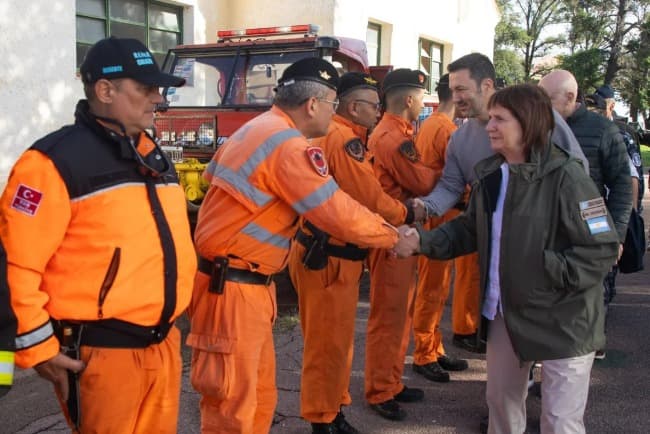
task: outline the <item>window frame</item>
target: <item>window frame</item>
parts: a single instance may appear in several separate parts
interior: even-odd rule
[[[367,22],[367,30],[372,29],[377,31],[377,41],[376,54],[375,52],[376,57],[376,61],[374,65],[368,65],[371,66],[377,66],[381,65],[382,32],[382,25],[374,22]],[[367,37],[366,38],[366,44],[368,44]]]
[[[428,79],[427,90],[430,94],[435,94],[435,88],[439,79],[443,74],[444,44],[425,38],[419,36],[418,43],[418,64],[420,68],[425,67],[425,73]],[[428,50],[426,50],[428,57],[428,64],[424,66],[422,52],[424,47],[424,43],[428,43]],[[434,48],[438,48],[439,52],[439,56],[434,60],[433,54]],[[435,65],[437,68],[437,74],[435,77],[432,73]],[[433,78],[437,79],[435,84]]]
[[[144,23],[126,20],[122,18],[115,18],[111,17],[111,10],[110,6],[111,0],[102,0],[104,7],[105,15],[101,16],[84,13],[80,13],[75,2],[75,26],[77,23],[78,18],[83,18],[103,22],[104,37],[111,37],[111,24],[112,22],[138,26],[145,29],[145,40],[143,42],[157,59],[162,59],[166,56],[167,52],[154,51],[151,47],[151,42],[150,31],[153,30],[166,33],[172,33],[177,35],[177,45],[183,44],[183,32],[184,28],[183,15],[183,7],[176,4],[153,0],[139,0],[144,4],[145,12]],[[167,28],[153,26],[150,19],[150,10],[152,5],[168,8],[176,11],[178,22],[178,30],[174,31]],[[75,43],[76,53],[78,53],[79,47],[84,46],[87,50],[97,41],[91,42],[80,40],[75,33]],[[76,65],[77,70],[84,59],[76,58]],[[161,60],[158,64],[163,65]]]

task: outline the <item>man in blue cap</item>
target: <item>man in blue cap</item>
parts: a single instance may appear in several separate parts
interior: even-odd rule
[[[80,100],[75,111],[75,122],[38,140],[17,160],[0,201],[0,236],[7,253],[11,304],[17,317],[16,364],[23,368],[33,367],[39,375],[52,383],[71,427],[77,432],[119,432],[176,433],[181,380],[180,333],[173,322],[188,306],[197,263],[185,208],[185,197],[172,164],[145,130],[152,125],[155,106],[163,101],[159,87],[184,85],[184,79],[161,72],[148,48],[138,40],[113,37],[101,40],[91,47],[79,70],[87,99]]]

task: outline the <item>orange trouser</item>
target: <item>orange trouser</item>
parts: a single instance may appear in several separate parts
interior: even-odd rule
[[[334,420],[342,405],[351,405],[349,386],[353,355],[355,324],[360,279],[363,268],[363,262],[330,257],[326,269],[315,271],[307,269],[301,264],[305,250],[303,246],[294,242],[289,257],[289,271],[291,279],[298,293],[300,319],[304,342],[301,384],[301,416],[311,423],[328,423]]]
[[[370,311],[367,330],[365,369],[365,397],[370,404],[377,404],[391,399],[404,388],[401,378],[411,330],[417,265],[417,257],[398,259],[389,256],[386,250],[372,249],[369,258],[369,265],[371,274],[370,297]]]
[[[438,357],[445,354],[439,325],[444,311],[444,307],[449,294],[453,261],[444,261],[432,260],[424,256],[418,256],[418,279],[413,320],[413,326],[415,345],[413,362],[418,365],[423,365],[437,361]]]
[[[465,335],[475,333],[478,328],[479,314],[479,291],[480,281],[478,261],[478,252],[463,256],[454,259],[455,272],[452,309],[452,327],[453,333]]]
[[[80,433],[176,433],[179,403],[182,361],[180,351],[180,333],[176,327],[172,327],[167,337],[159,344],[152,345],[146,348],[127,349],[81,346],[80,356],[86,367],[79,378],[81,413]],[[61,404],[67,419],[67,410],[65,403]]]
[[[202,433],[221,433],[260,434],[269,433],[277,400],[277,392],[275,380],[275,354],[273,342],[272,326],[276,313],[275,286],[256,285],[227,281],[222,295],[207,292],[209,279],[206,274],[197,273],[190,310],[192,328],[186,343],[193,348],[191,373],[190,378],[193,386],[202,396],[200,403]]]

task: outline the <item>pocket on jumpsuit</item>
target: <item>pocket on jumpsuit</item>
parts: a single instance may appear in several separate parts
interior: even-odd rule
[[[192,347],[192,356],[190,378],[193,388],[202,395],[221,400],[227,399],[231,391],[235,368],[232,353],[234,345],[234,340],[215,336],[190,333],[187,338],[187,344]]]

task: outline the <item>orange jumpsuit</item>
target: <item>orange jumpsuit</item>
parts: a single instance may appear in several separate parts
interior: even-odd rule
[[[259,272],[268,275],[278,272],[286,265],[289,247],[300,215],[334,236],[363,246],[390,247],[398,240],[395,228],[348,196],[327,172],[327,164],[320,149],[310,145],[283,111],[275,106],[267,112],[248,122],[232,135],[215,155],[205,174],[211,185],[199,213],[195,236],[196,247],[202,257],[228,256],[231,267]],[[272,326],[276,313],[275,286],[227,281],[222,295],[208,292],[209,275],[198,272],[190,308],[191,330],[187,342],[193,349],[191,380],[193,385],[202,395],[201,404],[202,432],[207,433],[264,433],[269,431],[277,398]]]
[[[405,387],[401,381],[404,361],[410,335],[416,277],[417,257],[397,259],[387,254],[386,250],[377,249],[370,252],[369,263],[371,277],[370,300],[370,311],[367,330],[365,376],[365,397],[370,404],[377,404],[391,399]],[[374,155],[373,169],[385,192],[402,202],[411,197],[425,195],[430,191],[442,172],[431,169],[421,162],[413,141],[413,127],[407,120],[386,112],[369,139],[369,149]]]
[[[299,296],[299,310],[304,343],[301,383],[301,416],[312,423],[329,423],[334,419],[341,406],[352,404],[348,389],[353,355],[354,329],[359,289],[359,281],[363,268],[363,262],[329,256],[326,269],[312,270],[305,267],[302,262],[306,247],[294,240],[289,255],[289,268],[290,276]],[[406,206],[384,193],[375,175],[365,150],[366,129],[336,114],[326,136],[312,142],[314,146],[320,146],[325,152],[331,173],[341,189],[365,206],[381,215],[392,225],[403,224],[407,214]],[[329,243],[343,245],[342,241],[330,238]],[[308,233],[304,226],[300,229]]]
[[[444,305],[448,296],[453,261],[444,261],[432,260],[424,256],[418,256],[418,279],[413,320],[415,347],[413,358],[416,365],[423,365],[437,361],[438,357],[445,353],[439,328],[439,324],[444,310]],[[450,136],[457,127],[445,113],[436,112],[423,122],[416,139],[416,148],[419,153],[424,164],[436,170],[442,170],[444,165],[446,148]],[[452,209],[442,217],[432,217],[424,225],[425,229],[430,230],[459,214],[458,210]]]
[[[54,357],[59,351],[60,344],[54,332],[55,319],[85,323],[80,357],[87,367],[79,377],[81,404],[81,427],[83,432],[146,432],[175,433],[181,376],[180,336],[175,326],[162,341],[144,346],[110,346],[108,340],[85,344],[85,338],[94,325],[101,324],[111,331],[114,324],[151,333],[163,318],[168,318],[167,327],[189,304],[196,263],[185,206],[185,197],[171,165],[165,177],[149,177],[139,172],[137,163],[126,141],[107,131],[88,115],[85,100],[78,105],[76,123],[46,136],[24,153],[15,164],[0,202],[0,234],[7,253],[12,306],[18,321],[16,364],[26,369]],[[146,156],[154,146],[149,137],[141,134],[137,148]],[[115,332],[117,336],[131,340],[131,336]]]

